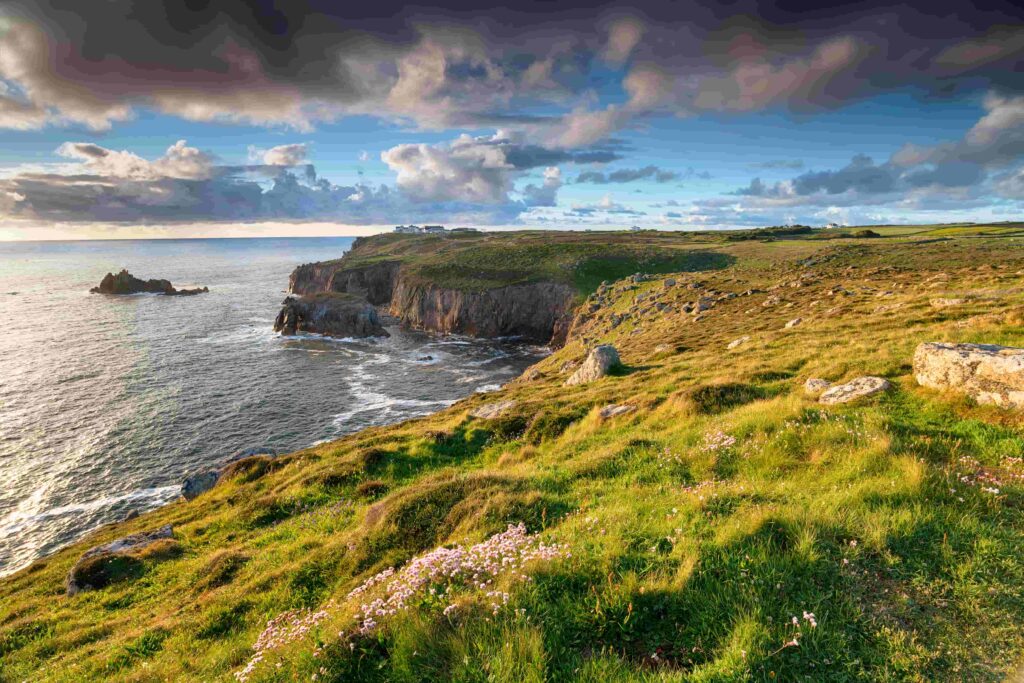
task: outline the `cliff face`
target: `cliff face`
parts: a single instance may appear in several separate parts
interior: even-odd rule
[[[345,265],[343,261],[306,264],[297,267],[290,276],[289,292],[300,295],[308,295],[325,292],[350,293],[364,298],[374,305],[383,305],[390,301],[401,264],[397,262],[383,262],[352,268]]]
[[[520,336],[540,342],[559,346],[564,343],[574,299],[574,291],[568,285],[546,282],[509,286],[480,291],[463,291],[441,288],[431,285],[413,285],[406,282],[399,275],[390,303],[390,313],[415,328],[444,333],[454,333],[480,337]]]
[[[444,288],[429,284],[414,284],[403,276],[401,262],[383,261],[367,265],[349,266],[342,260],[301,265],[291,274],[289,288],[290,293],[306,297],[322,293],[346,293],[360,297],[377,306],[388,306],[390,313],[414,328],[446,334],[453,333],[479,337],[518,336],[559,347],[564,343],[571,322],[575,291],[566,284],[543,282],[508,286],[479,291],[466,291]]]

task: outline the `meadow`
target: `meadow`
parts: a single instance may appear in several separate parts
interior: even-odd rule
[[[1024,252],[1020,226],[870,227],[880,238],[853,238],[847,230],[788,235],[751,232],[744,240],[714,234],[615,233],[602,248],[596,238],[531,233],[459,238],[437,250],[408,247],[423,277],[457,287],[495,286],[549,276],[576,283],[582,309],[568,343],[498,392],[472,396],[439,413],[275,458],[255,457],[235,462],[209,493],[109,527],[0,582],[0,681],[747,681],[999,681],[1024,667],[1024,421],[1022,415],[917,386],[910,363],[917,343],[960,340],[1024,347]],[[87,547],[166,524],[174,525],[174,537],[94,571],[106,587],[66,596],[64,578]],[[803,391],[805,379],[847,380],[862,375],[885,376],[893,390],[852,404],[825,407]],[[599,381],[567,388],[563,383],[592,345],[614,344],[624,365]],[[471,411],[500,401],[510,406],[494,419],[473,418]],[[712,291],[720,295],[706,311],[688,314],[683,307]],[[955,306],[935,307],[940,297],[963,299]],[[394,244],[376,258],[394,258]]]

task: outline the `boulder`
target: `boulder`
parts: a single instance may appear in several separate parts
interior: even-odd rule
[[[606,376],[612,368],[622,363],[614,346],[605,344],[592,349],[583,363],[565,383],[565,386],[572,386],[591,382]]]
[[[108,272],[101,281],[99,285],[90,289],[90,293],[95,293],[117,295],[125,295],[141,293],[152,293],[168,295],[180,295],[186,296],[209,292],[207,288],[188,289],[176,290],[167,279],[158,279],[142,280],[131,275],[126,269],[122,269],[117,275]]]
[[[334,337],[353,337],[390,336],[382,325],[378,312],[374,306],[361,298],[347,294],[330,292],[298,297],[288,297],[284,301],[274,324],[274,330],[288,336],[303,332],[321,334]]]
[[[789,321],[784,325],[785,329],[789,329],[793,328],[803,323],[802,318],[798,317]]]
[[[220,473],[216,469],[198,473],[186,477],[181,486],[181,495],[187,500],[192,500],[215,486],[219,478]]]
[[[610,404],[601,408],[599,412],[600,419],[607,419],[630,412],[634,409],[634,406],[626,404]]]
[[[806,394],[813,396],[818,396],[832,387],[831,382],[818,378],[808,378],[804,384],[804,390]]]
[[[480,419],[488,420],[498,418],[514,408],[517,402],[514,400],[507,400],[498,402],[486,404],[478,407],[470,412],[470,416]]]
[[[127,536],[104,545],[94,547],[85,552],[79,559],[66,577],[65,586],[67,595],[72,596],[84,590],[101,588],[120,579],[124,575],[130,575],[130,570],[139,560],[133,556],[156,543],[174,537],[172,525],[166,525],[155,530]]]
[[[727,348],[728,350],[732,350],[737,348],[742,345],[750,341],[750,337],[745,335],[732,341],[728,343]]]
[[[967,299],[963,298],[934,298],[930,300],[930,305],[934,308],[938,309],[961,306],[967,303]]]
[[[826,390],[819,398],[819,403],[828,405],[846,403],[887,391],[891,386],[890,382],[883,378],[872,376],[866,376],[857,378],[844,384],[834,386]]]
[[[926,343],[919,344],[914,354],[913,367],[916,379],[920,385],[934,389],[955,391],[972,397],[979,403],[1017,409],[1024,409],[1024,349],[987,344]]]
[[[663,287],[665,288],[669,288],[674,287],[677,283],[677,281],[673,278],[666,278],[668,279],[664,280]]]

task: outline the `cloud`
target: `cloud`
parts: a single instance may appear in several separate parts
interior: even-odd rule
[[[606,195],[595,204],[575,205],[564,215],[587,217],[597,214],[602,214],[608,216],[622,215],[635,216],[645,216],[645,212],[631,208],[613,201],[610,195]]]
[[[767,169],[769,170],[774,169],[797,170],[804,168],[804,161],[799,159],[779,159],[777,160],[770,160],[762,162],[755,162],[748,165],[752,168]]]
[[[626,183],[641,180],[652,180],[658,183],[666,183],[677,179],[681,176],[678,172],[662,169],[653,165],[649,165],[638,169],[620,169],[607,173],[596,171],[588,171],[578,174],[575,183],[591,183],[595,184]]]
[[[631,17],[624,17],[616,20],[609,25],[607,42],[602,56],[605,61],[614,66],[620,66],[627,61],[634,49],[642,38],[644,27],[638,19]]]
[[[258,150],[262,163],[267,165],[288,167],[295,166],[305,163],[308,155],[308,145],[304,143],[293,143],[284,145],[276,146],[267,150]]]
[[[80,161],[87,171],[98,176],[139,180],[152,180],[160,178],[191,179],[202,179],[209,178],[213,169],[213,157],[195,148],[188,147],[186,141],[180,140],[169,147],[162,157],[152,161],[144,159],[130,152],[111,150],[92,143],[70,142],[62,144],[57,151],[60,156]]]
[[[557,194],[563,183],[560,169],[556,167],[548,167],[544,172],[542,185],[529,184],[522,191],[525,205],[531,207],[554,207],[557,202]]]

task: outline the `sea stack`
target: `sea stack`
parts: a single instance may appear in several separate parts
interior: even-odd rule
[[[313,295],[300,297],[286,297],[274,324],[274,330],[286,336],[294,335],[303,332],[320,334],[333,337],[353,337],[390,336],[383,326],[376,308],[366,301],[353,295],[338,293],[321,293]]]

